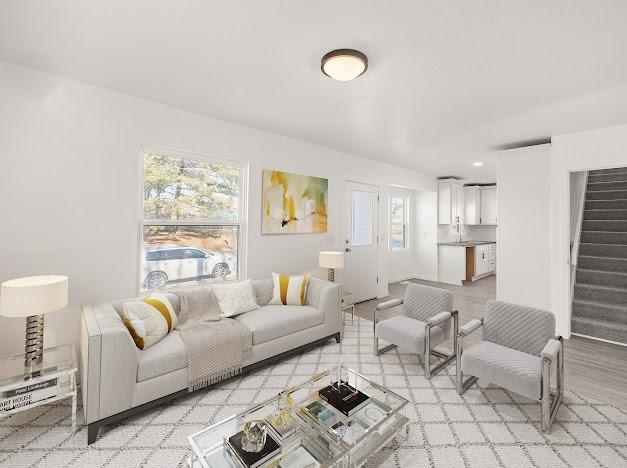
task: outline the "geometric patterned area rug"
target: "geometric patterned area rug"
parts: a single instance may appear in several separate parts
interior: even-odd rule
[[[416,356],[393,350],[379,357],[373,356],[372,322],[356,319],[354,324],[346,323],[343,351],[344,363],[411,400],[405,411],[411,422],[409,436],[403,432],[368,462],[369,467],[581,467],[627,467],[627,412],[577,395],[569,390],[550,435],[539,431],[539,404],[498,388],[473,387],[460,398],[455,391],[454,366],[430,381],[425,380]],[[97,442],[88,447],[86,429],[82,428],[73,437],[70,433],[69,406],[60,404],[45,406],[0,420],[0,467],[183,467],[190,452],[187,436],[214,422],[274,395],[287,385],[300,383],[313,373],[336,365],[339,347],[334,340],[323,347],[318,347],[213,387],[193,393],[168,405],[129,419],[102,432]]]

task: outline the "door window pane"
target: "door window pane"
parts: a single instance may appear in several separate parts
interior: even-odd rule
[[[356,190],[352,192],[352,225],[351,234],[352,240],[351,242],[352,246],[372,245],[373,241],[373,194],[370,192]]]

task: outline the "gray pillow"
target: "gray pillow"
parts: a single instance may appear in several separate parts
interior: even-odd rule
[[[178,321],[181,324],[189,320],[215,321],[220,320],[220,310],[214,293],[212,289],[208,287],[198,287],[194,288],[175,292],[181,298],[181,309]]]

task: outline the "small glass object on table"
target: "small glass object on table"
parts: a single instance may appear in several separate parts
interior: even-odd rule
[[[233,454],[228,445],[228,439],[243,429],[244,425],[251,420],[270,420],[280,415],[294,422],[295,430],[282,439],[280,453],[262,465],[285,468],[360,467],[372,455],[391,440],[400,429],[407,426],[408,420],[400,411],[408,403],[406,399],[350,369],[342,366],[339,373],[333,368],[314,375],[299,385],[286,389],[278,395],[243,412],[215,424],[189,437],[192,448],[191,467],[214,468],[218,467],[239,468],[243,466]],[[349,417],[340,413],[319,397],[318,390],[336,382],[338,373],[346,383],[370,396],[368,404]]]
[[[72,398],[72,422],[71,429],[73,433],[76,429],[77,395],[76,382],[77,365],[75,352],[72,343],[43,349],[42,362],[25,369],[24,361],[25,353],[0,358],[0,418],[67,398]]]

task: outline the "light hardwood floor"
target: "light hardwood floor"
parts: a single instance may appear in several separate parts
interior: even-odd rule
[[[627,347],[614,345],[580,337],[573,337],[565,342],[565,382],[567,387],[580,394],[627,409]],[[418,280],[409,281],[450,290],[453,294],[455,307],[460,313],[460,325],[474,318],[482,318],[486,301],[495,298],[496,276],[492,276],[461,286]],[[403,298],[406,285],[401,283],[394,283],[389,285],[390,296],[382,299],[367,301],[356,305],[356,316],[372,321],[374,306],[378,303],[394,298]],[[400,312],[398,307],[377,314],[379,319],[396,315]],[[475,333],[464,341],[470,345],[480,338],[480,333]]]

